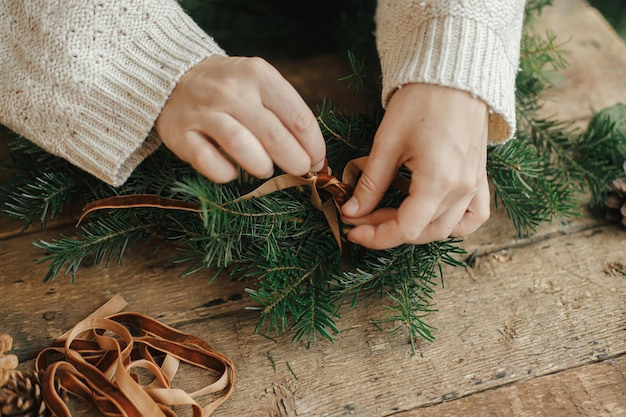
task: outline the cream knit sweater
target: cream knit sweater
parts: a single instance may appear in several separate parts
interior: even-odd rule
[[[136,166],[160,145],[160,140],[151,132],[155,121],[173,89],[184,73],[204,58],[225,52],[193,22],[174,0],[1,0],[0,5],[0,122],[52,153],[62,157],[104,181],[115,186],[123,184]],[[489,127],[489,139],[493,144],[511,138],[515,128],[514,83],[518,65],[524,0],[379,0],[376,18],[378,47],[383,71],[383,104],[387,103],[393,92],[404,84],[414,82],[434,83],[466,90],[486,101],[492,110]]]

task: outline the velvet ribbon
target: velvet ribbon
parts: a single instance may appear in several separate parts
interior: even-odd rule
[[[53,346],[41,351],[36,360],[36,369],[42,373],[42,394],[47,408],[57,417],[71,417],[71,412],[58,390],[58,385],[65,392],[91,402],[107,417],[177,417],[173,406],[190,406],[193,417],[206,417],[213,413],[232,393],[235,383],[235,367],[231,361],[203,339],[177,330],[139,313],[119,312],[127,303],[119,296],[115,296],[102,308],[79,323],[67,333],[55,341]],[[172,381],[182,361],[202,369],[213,376],[214,382],[190,392],[172,386]],[[196,399],[209,395],[211,399],[208,404],[201,406]],[[150,381],[145,383],[141,381],[139,376]]]
[[[326,163],[320,172],[299,176],[284,174],[271,178],[252,191],[230,202],[261,197],[277,191],[300,186],[311,186],[311,204],[323,213],[327,221],[331,232],[341,252],[345,253],[339,218],[340,208],[350,197],[360,174],[365,166],[367,156],[350,160],[344,169],[341,181],[333,175],[330,169]],[[195,203],[161,197],[156,195],[134,194],[104,198],[91,202],[85,205],[79,219],[78,224],[89,214],[97,210],[143,207],[149,207],[200,212],[204,211],[199,205]],[[408,194],[410,180],[397,174],[392,183],[393,187]]]

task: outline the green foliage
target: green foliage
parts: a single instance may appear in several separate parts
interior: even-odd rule
[[[209,182],[163,147],[143,162],[123,186],[114,189],[44,151],[21,137],[14,138],[8,163],[8,177],[0,188],[0,208],[4,214],[21,220],[25,227],[38,222],[43,226],[68,206],[119,195],[150,194],[199,204],[201,211],[197,213],[142,207],[100,210],[89,215],[73,235],[34,243],[46,253],[39,261],[49,265],[46,281],[65,274],[75,279],[82,265],[118,262],[137,244],[154,248],[164,243],[174,243],[181,252],[171,261],[186,265],[185,274],[208,272],[212,281],[223,271],[250,283],[247,293],[256,302],[259,315],[257,331],[268,334],[291,332],[294,341],[314,342],[319,336],[331,339],[339,332],[340,307],[349,299],[353,305],[376,296],[386,299],[387,315],[375,323],[392,323],[393,331],[406,330],[413,350],[418,339],[434,340],[433,329],[425,320],[435,309],[435,289],[443,283],[443,265],[462,266],[460,242],[452,239],[423,245],[405,245],[380,252],[350,245],[351,264],[346,266],[323,215],[310,205],[310,190],[300,186],[246,201],[237,198],[260,184],[243,172],[239,179],[223,186]],[[623,173],[622,164],[626,157],[626,106],[618,105],[598,113],[583,134],[575,130],[571,124],[541,115],[542,97],[566,64],[560,45],[552,33],[535,34],[530,23],[550,1],[530,0],[527,4],[527,25],[523,36],[520,69],[517,79],[517,110],[519,131],[516,139],[488,149],[487,169],[497,204],[502,205],[513,222],[518,237],[530,236],[542,223],[567,220],[579,214],[578,194],[589,193],[592,205],[601,205],[612,179]],[[350,159],[369,154],[375,132],[383,115],[377,74],[370,74],[361,53],[347,54],[353,72],[342,79],[364,95],[366,112],[353,114],[338,111],[327,101],[318,110],[318,121],[327,142],[329,165],[339,173]],[[237,37],[259,34],[298,41],[302,40],[285,34],[296,30],[292,26],[280,26],[279,15],[264,23],[263,31],[246,20],[275,9],[266,3],[183,0],[183,4],[205,28],[227,46],[230,34],[234,51],[238,44],[253,47]],[[331,23],[324,33],[316,32],[311,36],[326,46],[330,37],[371,39],[371,17],[373,1],[361,10],[352,0],[332,3],[339,10],[340,22],[355,14],[359,15],[347,36],[345,23]],[[389,191],[381,204],[396,207],[403,199],[402,193]],[[249,33],[229,31],[232,26],[247,28]],[[286,13],[300,13],[295,5],[287,5]],[[224,13],[214,13],[218,5]],[[370,13],[369,20],[360,13]]]
[[[78,190],[81,179],[80,171],[67,162],[44,151],[35,145],[11,132],[9,136],[13,139],[10,143],[9,159],[2,165],[11,170],[11,183],[8,189],[0,185],[0,202],[3,212],[23,222],[24,230],[34,223],[40,223],[45,226],[45,222],[49,218],[53,219],[61,213],[68,199],[75,195]],[[26,167],[44,166],[49,167],[49,171],[41,172]]]
[[[590,193],[590,203],[593,209],[604,205],[609,189],[609,184],[615,179],[624,175],[624,163],[626,159],[626,103],[619,103],[600,111],[593,116],[585,133],[578,137],[573,147],[573,156],[574,162],[585,174],[581,182],[586,186]]]
[[[81,228],[79,238],[63,236],[50,242],[42,241],[35,241],[34,245],[48,253],[40,258],[38,262],[49,262],[49,269],[43,281],[52,280],[60,274],[71,275],[73,281],[79,268],[87,262],[91,261],[94,265],[101,264],[108,265],[110,261],[116,258],[120,264],[126,251],[139,241],[146,241],[150,236],[151,224],[138,222],[124,217],[129,216],[117,216],[113,218],[100,218]],[[141,218],[138,213],[130,213],[134,219]]]

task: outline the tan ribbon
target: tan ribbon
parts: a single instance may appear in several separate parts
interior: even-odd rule
[[[311,201],[313,206],[324,214],[332,234],[343,255],[344,251],[338,213],[342,205],[349,199],[356,184],[359,174],[363,171],[368,157],[363,157],[350,160],[344,169],[341,181],[332,175],[330,168],[325,164],[322,170],[316,173],[310,173],[301,177],[288,174],[279,175],[268,180],[249,193],[224,204],[228,204],[241,200],[247,200],[264,196],[277,191],[299,186],[311,186]],[[97,210],[112,208],[124,208],[149,207],[199,212],[203,211],[198,204],[153,195],[135,194],[131,195],[109,197],[91,202],[85,205],[79,219],[78,224],[90,213]],[[392,183],[393,187],[408,194],[410,180],[397,174]]]
[[[235,369],[232,362],[203,339],[174,329],[144,315],[132,312],[116,313],[126,304],[120,296],[116,296],[101,309],[84,320],[56,341],[54,346],[40,352],[36,360],[36,370],[43,372],[42,385],[42,394],[47,407],[56,417],[71,417],[71,412],[55,387],[56,380],[66,392],[93,403],[106,417],[137,417],[141,416],[176,417],[176,413],[169,407],[186,405],[191,407],[193,417],[205,417],[213,413],[232,393],[235,382]],[[181,361],[203,369],[215,376],[216,381],[191,393],[173,387],[171,383]],[[142,384],[135,371],[138,367],[144,369],[143,374],[152,374],[153,380],[148,384]],[[215,394],[215,399],[202,408],[195,399],[206,394]]]
[[[332,234],[336,241],[340,250],[343,254],[343,248],[338,216],[338,212],[340,208],[349,198],[352,193],[354,185],[340,181],[332,175],[330,168],[325,164],[321,171],[317,173],[310,173],[302,177],[285,174],[274,177],[270,179],[257,188],[236,200],[246,200],[261,197],[274,192],[298,186],[311,186],[311,202],[313,206],[324,214]],[[356,159],[347,164],[351,166],[350,170],[358,169],[359,164]]]

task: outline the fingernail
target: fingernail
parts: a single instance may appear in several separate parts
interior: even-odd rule
[[[358,200],[354,197],[353,197],[347,201],[341,208],[341,212],[345,215],[350,217],[351,216],[355,216],[359,208],[359,204]]]
[[[324,166],[324,161],[322,161],[320,162],[311,168],[311,172],[318,172],[322,170]]]

